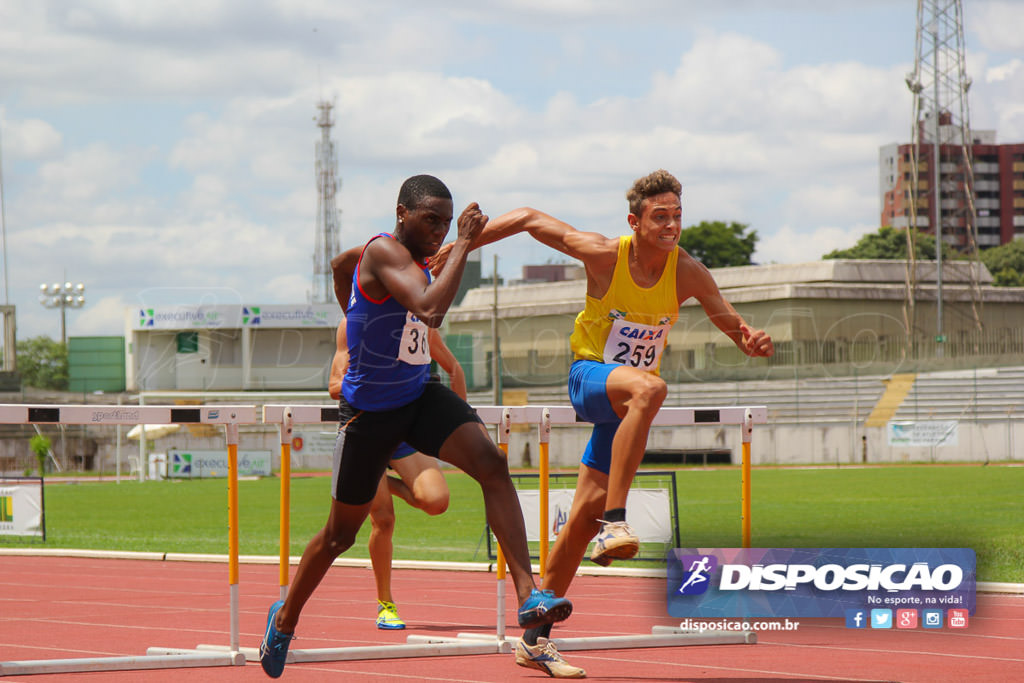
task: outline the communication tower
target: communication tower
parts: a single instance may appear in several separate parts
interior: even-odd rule
[[[910,223],[907,232],[907,328],[909,337],[914,329],[918,271],[915,253],[916,229],[934,234],[936,242],[936,329],[937,355],[941,356],[945,338],[943,323],[943,271],[940,245],[944,243],[970,255],[969,267],[972,310],[975,326],[980,328],[978,272],[978,238],[975,184],[968,100],[971,79],[966,72],[962,0],[918,0],[914,72],[907,75],[906,82],[913,95],[912,149],[910,163]]]
[[[336,197],[338,188],[337,165],[337,157],[331,137],[333,103],[325,100],[320,100],[317,105],[320,114],[314,119],[321,132],[320,140],[316,144],[316,174],[318,194],[318,202],[314,251],[312,299],[312,303],[329,303],[335,301],[332,273],[330,263],[332,258],[339,253],[339,224]]]

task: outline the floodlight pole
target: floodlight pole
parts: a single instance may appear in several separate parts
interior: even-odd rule
[[[39,300],[40,304],[47,308],[59,308],[61,323],[61,344],[65,346],[67,342],[66,327],[66,308],[79,308],[85,305],[84,291],[86,287],[81,283],[74,285],[66,279],[66,270],[64,284],[55,283],[51,285],[44,283],[40,285],[40,295]]]

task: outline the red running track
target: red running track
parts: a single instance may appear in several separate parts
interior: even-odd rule
[[[791,681],[1011,682],[1024,680],[1024,596],[983,594],[966,630],[851,630],[838,619],[801,619],[796,631],[759,631],[756,644],[565,652],[567,660],[588,670],[588,679],[600,681]],[[194,648],[199,644],[229,644],[227,565],[208,563],[0,555],[0,661],[143,655],[150,646]],[[495,633],[496,578],[484,572],[394,570],[393,587],[407,630],[390,632],[376,630],[374,581],[369,569],[335,566],[306,607],[293,647],[304,649],[405,643],[407,635],[454,635],[461,632]],[[664,580],[606,576],[579,576],[571,588],[575,614],[554,632],[557,638],[651,633],[652,625],[678,625],[678,621],[664,615]],[[484,682],[548,680],[542,672],[517,667],[511,654],[289,664],[281,681],[461,681]],[[239,667],[203,668],[15,676],[2,679],[30,681],[268,681],[257,663]],[[241,646],[256,647],[263,631],[268,606],[278,595],[276,566],[242,564],[239,574]],[[512,581],[507,582],[507,637],[516,636]]]

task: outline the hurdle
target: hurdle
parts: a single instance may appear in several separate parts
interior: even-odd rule
[[[763,406],[730,406],[722,407],[661,408],[651,426],[667,426],[728,425],[741,427],[741,541],[744,547],[750,547],[751,512],[751,444],[754,424],[767,424],[767,408]],[[749,631],[705,633],[673,627],[653,626],[651,634],[562,638],[552,638],[552,642],[561,651],[671,647],[705,645],[756,644],[756,633]],[[538,424],[540,445],[540,471],[546,474],[549,469],[549,445],[551,425],[567,425],[580,423],[572,407],[523,406],[507,408],[489,406],[476,408],[478,414],[486,424],[508,418],[515,424]],[[450,640],[473,642],[488,642],[496,636],[478,633],[459,633],[452,639],[441,636],[409,636],[410,641],[432,643]],[[548,527],[546,496],[547,488],[542,476],[540,500],[540,539],[547,539]],[[540,566],[545,567],[547,543],[540,544]]]
[[[256,406],[138,406],[2,404],[0,408],[0,424],[88,424],[119,425],[154,424],[219,424],[225,427],[228,452],[229,562],[229,616],[230,644],[223,653],[171,648],[148,648],[146,655],[132,656],[10,661],[0,662],[0,677],[15,675],[232,666],[243,666],[247,660],[239,651],[238,536],[237,471],[238,425],[257,423]]]
[[[372,646],[360,646],[329,648],[289,649],[286,663],[387,659],[438,656],[493,654],[506,654],[512,652],[512,644],[503,638],[484,642],[452,639],[434,642],[417,642],[411,635],[407,644]],[[339,418],[337,406],[311,405],[267,405],[263,407],[263,424],[276,424],[281,431],[282,463],[281,500],[283,505],[289,498],[285,492],[290,485],[284,476],[290,433],[295,424],[308,424],[337,423]],[[289,555],[287,546],[283,545],[280,552],[279,568],[280,596],[287,596]],[[285,507],[281,507],[281,542],[287,542],[290,521],[290,511]],[[259,661],[258,648],[241,648],[241,652],[248,661]],[[199,646],[203,648],[214,646]]]

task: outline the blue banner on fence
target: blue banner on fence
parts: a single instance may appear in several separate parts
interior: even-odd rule
[[[818,549],[762,548],[676,549],[668,552],[667,579],[667,611],[672,617],[844,617],[847,609],[902,608],[959,608],[974,613],[976,593],[976,558],[974,550],[965,548],[838,548]]]

